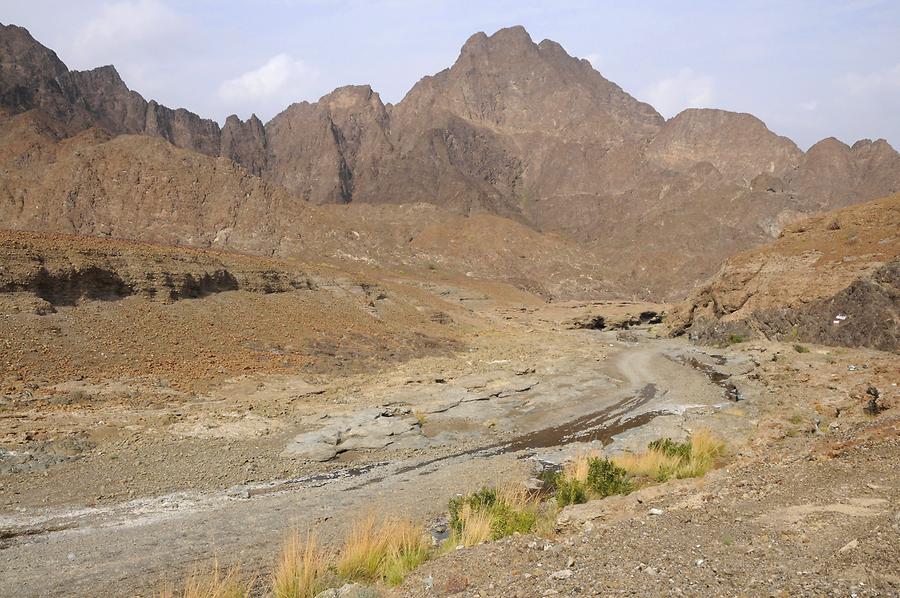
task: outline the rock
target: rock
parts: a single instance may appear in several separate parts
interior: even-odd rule
[[[841,554],[844,554],[853,550],[858,547],[859,543],[857,539],[853,539],[837,551]]]
[[[525,489],[531,492],[540,492],[544,487],[544,483],[540,478],[531,477],[524,482]]]
[[[657,516],[660,516],[664,514],[664,510],[657,508],[652,508],[648,510],[649,515]]]
[[[559,580],[563,580],[571,578],[575,573],[570,569],[564,569],[555,572],[550,575],[551,579]]]
[[[352,584],[346,584],[339,588],[330,588],[317,594],[315,598],[378,598],[379,594],[375,589],[354,583]]]

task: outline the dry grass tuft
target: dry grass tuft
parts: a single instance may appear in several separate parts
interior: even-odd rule
[[[523,487],[507,483],[499,488],[486,488],[452,499],[449,504],[450,524],[453,533],[446,543],[446,547],[471,546],[490,540],[494,540],[517,533],[528,533],[534,530],[540,509],[540,499]]]
[[[303,539],[298,531],[288,536],[276,563],[273,573],[272,592],[276,598],[311,598],[324,589],[324,577],[328,569],[329,555],[319,548],[317,538],[308,532]]]
[[[492,535],[491,523],[492,519],[490,511],[481,509],[474,509],[469,505],[464,505],[460,512],[460,519],[462,523],[462,532],[459,534],[458,541],[453,542],[468,547],[474,546],[489,541]]]
[[[407,573],[429,558],[430,545],[421,526],[417,526],[406,520],[391,518],[378,523],[374,513],[356,522],[352,526],[337,566],[337,572],[342,578],[353,581],[371,581],[381,580],[393,585],[400,584]]]
[[[563,474],[567,480],[576,480],[583,483],[587,481],[590,468],[590,463],[592,459],[600,458],[600,454],[596,451],[585,451],[577,454],[570,460],[565,465],[563,469]]]
[[[614,457],[613,461],[631,474],[648,477],[658,481],[662,481],[702,476],[713,467],[717,458],[722,454],[725,444],[708,430],[700,429],[693,433],[688,443],[670,443],[671,448],[667,450],[664,444],[652,444],[646,452],[635,454],[625,454]]]
[[[245,581],[242,576],[239,567],[221,568],[217,560],[215,560],[211,570],[207,574],[196,571],[190,575],[185,583],[185,587],[182,593],[178,594],[171,585],[167,585],[160,593],[160,598],[174,598],[178,595],[182,598],[245,598],[250,597],[253,583]]]

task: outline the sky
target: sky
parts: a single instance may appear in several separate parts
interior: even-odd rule
[[[54,50],[71,69],[86,69],[113,63],[131,89],[171,107],[184,107],[221,123],[232,112],[244,119],[254,112],[265,122],[294,101],[314,101],[337,86],[368,83],[388,102],[398,102],[419,78],[451,66],[468,36],[481,30],[489,34],[505,26],[524,25],[536,42],[546,38],[557,41],[572,55],[588,59],[598,71],[640,100],[649,102],[668,119],[687,107],[712,107],[756,114],[776,133],[790,137],[804,149],[830,135],[849,143],[862,138],[884,138],[900,150],[900,0],[796,0],[670,1],[398,0],[0,0],[0,22],[26,26],[37,40]]]

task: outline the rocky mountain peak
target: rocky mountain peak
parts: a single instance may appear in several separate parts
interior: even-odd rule
[[[803,153],[789,138],[779,136],[769,130],[765,123],[751,114],[731,112],[717,109],[687,109],[667,121],[648,148],[648,156],[669,168],[682,169],[698,162],[708,162],[729,179],[737,179],[748,182],[761,173],[777,176],[781,176],[790,170]]]

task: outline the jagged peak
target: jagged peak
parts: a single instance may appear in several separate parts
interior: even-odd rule
[[[520,25],[501,29],[489,36],[483,32],[479,32],[469,37],[461,49],[460,54],[461,59],[468,56],[476,56],[502,49],[510,49],[514,51],[531,50],[536,50],[537,46],[525,28]]]

